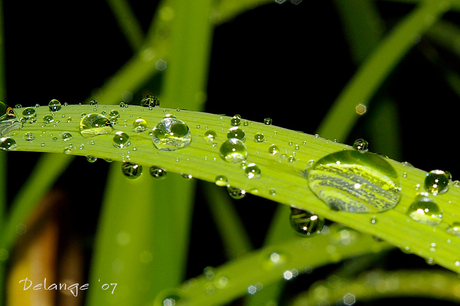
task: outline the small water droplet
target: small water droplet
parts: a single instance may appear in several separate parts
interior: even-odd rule
[[[179,149],[185,148],[189,146],[191,142],[191,134],[190,130],[188,126],[184,121],[177,119],[173,117],[166,117],[159,122],[151,131],[153,143],[156,148],[163,151],[173,151]]]
[[[50,123],[54,122],[54,117],[50,115],[46,115],[43,117],[43,121],[46,123]]]
[[[119,132],[116,132],[113,138],[113,145],[117,148],[125,148],[129,146],[130,144],[130,139],[129,135],[121,131],[117,131]]]
[[[89,155],[87,155],[86,158],[88,162],[93,163],[97,161],[97,158],[93,156]]]
[[[166,170],[158,166],[152,166],[149,168],[149,172],[152,177],[161,179],[165,178],[167,174]]]
[[[408,209],[407,213],[412,220],[425,224],[436,226],[441,222],[442,218],[442,213],[439,208],[437,204],[425,194],[423,193],[417,195],[414,201]]]
[[[118,121],[119,116],[120,116],[118,111],[116,110],[111,110],[108,115],[109,117],[109,119],[112,124],[116,124]]]
[[[343,150],[326,156],[317,161],[312,168],[307,170],[308,181],[310,189],[333,210],[359,213],[378,212],[386,211],[395,207],[399,201],[400,197],[400,190],[398,177],[396,172],[392,166],[385,160],[376,154],[367,152],[363,153],[353,150]]]
[[[257,133],[256,135],[255,133],[254,140],[255,142],[259,143],[264,142],[265,138],[263,134],[261,133]]]
[[[261,171],[259,167],[254,163],[249,163],[244,170],[246,175],[249,179],[259,179],[261,175]]]
[[[49,109],[51,112],[55,112],[60,110],[61,108],[61,102],[56,99],[52,99],[48,104]]]
[[[6,151],[11,151],[16,149],[17,148],[17,144],[16,142],[13,138],[7,137],[3,137],[1,138],[0,139],[0,149]]]
[[[274,145],[272,145],[268,148],[268,152],[272,155],[275,155],[279,153],[280,151],[279,147],[273,144]]]
[[[30,132],[26,132],[24,135],[24,139],[27,141],[31,141],[35,140],[35,136],[34,134]]]
[[[138,118],[134,121],[133,126],[133,128],[134,132],[141,133],[139,132],[143,132],[148,129],[148,124],[146,120],[142,118]]]
[[[227,189],[228,193],[232,198],[237,200],[240,199],[244,198],[246,195],[246,191],[243,189],[238,188],[236,187],[228,186]]]
[[[367,152],[368,150],[368,142],[365,140],[361,138],[360,138],[356,140],[355,140],[353,144],[353,148],[357,150],[362,153]]]
[[[452,225],[448,226],[446,230],[447,230],[448,233],[455,235],[460,237],[460,222],[453,222]]]
[[[324,225],[324,219],[315,214],[309,212],[295,207],[291,206],[290,222],[295,231],[300,235],[304,237],[309,237],[313,236],[318,233],[320,233]]]
[[[92,137],[103,134],[106,134],[112,131],[112,124],[108,118],[100,114],[94,113],[86,115],[81,119],[79,129],[82,136],[86,138],[88,137]]]
[[[227,177],[223,176],[224,175],[220,175],[215,178],[215,183],[218,187],[219,186],[223,187],[228,186],[228,181]]]
[[[244,142],[245,140],[245,132],[241,129],[237,127],[232,127],[234,128],[229,129],[229,131],[227,134],[227,138],[230,139],[234,138],[240,140]]]
[[[67,132],[63,132],[61,135],[61,139],[64,141],[67,141],[72,140],[73,136],[72,137],[71,133]]]
[[[30,107],[24,109],[22,113],[22,117],[21,121],[26,121],[30,123],[34,123],[36,120],[36,112],[34,108]]]
[[[189,180],[193,178],[194,177],[190,174],[185,173],[181,173],[181,176],[185,179]]]
[[[122,172],[126,177],[131,179],[135,179],[141,176],[142,172],[142,166],[134,163],[128,162],[124,162],[122,165]]]
[[[232,163],[238,163],[243,161],[246,160],[247,156],[247,150],[245,144],[240,140],[235,138],[231,138],[223,143],[222,144],[220,148],[220,153],[222,158],[226,161]]]
[[[91,105],[97,107],[98,106],[98,102],[96,100],[92,99],[91,99],[89,103],[89,105]]]
[[[141,100],[140,105],[144,107],[148,107],[150,108],[157,107],[161,104],[160,103],[159,99],[155,96],[151,94],[148,94]]]
[[[207,130],[204,134],[204,139],[207,141],[212,142],[217,139],[217,133],[215,131],[211,130]]]
[[[264,122],[265,125],[272,125],[272,121],[273,122],[271,118],[264,118],[263,122]]]
[[[441,194],[445,193],[448,189],[449,187],[449,183],[451,179],[451,176],[449,172],[440,170],[433,170],[428,173],[427,173],[424,184],[426,190],[434,195]]]
[[[241,123],[241,116],[237,114],[238,115],[233,116],[230,121],[231,121],[231,125],[234,126],[239,126]]]

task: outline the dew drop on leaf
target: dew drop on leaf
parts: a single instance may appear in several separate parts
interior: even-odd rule
[[[106,134],[112,131],[112,125],[109,119],[103,115],[95,113],[91,113],[84,116],[80,121],[80,125],[79,127],[81,135],[86,138],[89,137],[93,137],[99,135]]]
[[[245,132],[241,129],[237,127],[232,127],[234,128],[230,128],[228,133],[227,134],[227,138],[230,139],[234,138],[240,140],[244,142],[246,138],[245,136]]]
[[[13,138],[7,137],[3,137],[1,138],[0,139],[0,149],[6,151],[11,151],[16,149],[17,148],[17,144],[16,142]]]
[[[157,107],[161,104],[160,103],[159,99],[155,96],[151,94],[148,94],[141,100],[140,105],[144,107],[148,107],[150,108]]]
[[[177,119],[173,117],[166,117],[159,122],[151,131],[153,144],[158,149],[164,151],[172,151],[188,147],[190,144],[192,139],[190,130],[188,126],[184,121]]]
[[[272,145],[268,148],[268,152],[272,155],[275,155],[279,153],[280,151],[279,147],[273,144],[274,145]]]
[[[355,140],[353,144],[353,148],[357,150],[362,153],[364,153],[368,151],[368,142],[365,140],[361,138],[356,140]]]
[[[204,138],[206,141],[213,142],[217,137],[217,135],[215,131],[213,130],[209,130],[204,133]]]
[[[167,174],[166,170],[158,166],[152,166],[149,168],[149,172],[152,177],[156,178],[161,179],[165,178]]]
[[[400,197],[400,193],[399,180],[396,172],[392,166],[379,155],[367,152],[363,153],[353,150],[344,150],[326,156],[317,161],[311,168],[306,171],[310,189],[333,210],[356,213],[382,212],[393,208],[398,204]]]
[[[309,212],[302,209],[297,208],[291,206],[290,222],[293,229],[300,235],[304,237],[309,237],[313,236],[321,231],[324,225],[324,219],[315,214]]]
[[[34,134],[30,132],[26,132],[24,135],[24,139],[27,141],[31,141],[35,140],[35,136]]]
[[[243,161],[246,160],[247,156],[247,149],[244,143],[240,140],[235,138],[231,138],[223,143],[222,144],[220,148],[220,153],[222,158],[226,161],[232,163],[238,163]]]
[[[264,142],[265,138],[263,134],[261,133],[257,133],[256,135],[255,133],[254,140],[255,142],[259,143]]]
[[[260,178],[261,174],[261,171],[259,167],[254,163],[251,163],[247,165],[244,170],[246,175],[249,179],[256,179]]]
[[[129,146],[130,144],[130,139],[129,135],[121,131],[117,131],[119,132],[116,132],[113,138],[113,143],[114,147],[119,148],[125,148]]]
[[[52,99],[48,104],[49,109],[51,112],[55,112],[60,110],[61,108],[61,102],[56,99]]]
[[[145,119],[141,118],[137,118],[134,122],[133,124],[133,128],[134,132],[141,133],[139,132],[144,132],[148,127],[147,121]]]
[[[97,158],[96,157],[91,155],[87,155],[86,158],[88,162],[93,163],[97,161]]]
[[[34,108],[30,107],[24,109],[22,113],[22,117],[21,121],[25,121],[30,123],[34,123],[36,120],[36,112]]]
[[[116,124],[118,121],[119,116],[119,112],[116,110],[111,110],[108,115],[109,117],[109,119],[112,124]]]
[[[64,141],[68,141],[72,140],[73,136],[72,137],[71,133],[67,132],[63,132],[61,135],[61,139]]]
[[[265,125],[271,125],[273,121],[272,120],[271,118],[264,118],[263,122],[264,122]]]
[[[424,185],[425,185],[426,192],[427,191],[434,195],[441,194],[445,193],[448,189],[451,178],[451,174],[449,172],[440,170],[433,170],[426,174]]]
[[[228,186],[228,181],[227,177],[222,175],[218,175],[215,179],[215,184],[218,186],[223,187]]]
[[[244,198],[246,195],[246,191],[243,189],[238,188],[236,187],[228,186],[227,189],[228,193],[232,198],[237,200],[240,199]]]
[[[409,208],[407,212],[410,218],[416,221],[424,224],[436,226],[441,222],[442,218],[442,213],[437,204],[425,194],[422,193],[417,195],[414,201]]]
[[[142,172],[142,166],[134,163],[128,162],[124,162],[122,165],[122,172],[126,177],[131,179],[135,179],[141,176]]]
[[[447,230],[448,233],[455,235],[460,237],[460,222],[453,222],[452,225],[448,226],[446,230]]]

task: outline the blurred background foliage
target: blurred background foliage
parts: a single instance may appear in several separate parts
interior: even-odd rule
[[[137,104],[145,93],[159,94],[162,106],[200,109],[217,114],[238,115],[258,122],[269,116],[275,125],[314,134],[333,103],[362,64],[387,34],[423,1],[275,1],[239,1],[253,4],[226,20],[214,11],[215,7],[232,6],[232,1],[200,1],[202,7],[171,1],[175,17],[158,14],[159,1],[83,1],[78,2],[46,1],[24,3],[11,1],[3,3],[5,95],[1,98],[10,105],[20,104],[24,106],[43,105],[53,98],[70,103],[87,103],[142,47],[142,39],[149,39],[154,14],[171,19],[186,28],[188,19],[208,15],[214,23],[204,24],[199,41],[182,37],[168,42],[173,46],[183,46],[184,50],[171,47],[165,55],[166,70],[148,76],[136,91],[125,93],[123,81],[116,85],[122,93],[114,103],[122,101]],[[69,300],[64,297],[43,297],[65,306],[71,303],[137,305],[151,303],[159,291],[201,274],[206,266],[216,267],[245,252],[262,247],[267,235],[275,226],[272,219],[278,207],[277,203],[251,196],[222,207],[216,206],[232,200],[208,183],[183,180],[179,175],[169,174],[164,181],[152,183],[146,175],[136,184],[123,178],[118,168],[101,160],[92,165],[82,158],[75,158],[54,184],[52,190],[25,224],[7,265],[12,285],[17,278],[32,275],[34,267],[46,267],[50,278],[58,280],[64,275],[71,279],[94,284],[102,278],[119,284],[120,296],[108,300],[101,293]],[[459,4],[455,1],[444,1],[453,7],[424,34],[412,33],[413,45],[387,77],[370,101],[355,101],[367,105],[367,112],[360,117],[346,138],[329,132],[325,137],[351,144],[355,138],[368,139],[371,150],[426,170],[446,169],[457,179],[456,124],[458,99],[460,92],[460,53]],[[7,203],[12,203],[29,176],[34,172],[39,154],[16,152],[7,156]],[[337,269],[352,269],[362,259],[320,268],[290,283],[280,294],[279,306],[298,293],[307,290],[314,281],[325,278]],[[366,259],[376,267],[388,270],[427,268],[424,260],[396,250],[375,259]],[[222,214],[229,207],[237,211],[230,224],[222,226],[238,238],[226,237],[219,229],[233,210]],[[126,27],[119,23],[125,17],[127,3],[137,23]],[[174,66],[172,58],[181,58],[182,52],[200,52],[196,57],[185,59],[180,66]],[[9,301],[24,301],[24,291],[11,289]],[[144,264],[128,260],[135,250]],[[195,79],[203,79],[204,83],[187,87]],[[247,299],[247,305],[266,305]],[[244,305],[241,298],[232,305]],[[124,36],[127,27],[134,31]],[[133,250],[122,249],[128,243]],[[36,250],[48,250],[46,256]],[[126,257],[117,263],[117,256]],[[289,226],[286,218],[283,229]],[[367,266],[361,263],[356,270]],[[339,120],[335,128],[339,134]]]

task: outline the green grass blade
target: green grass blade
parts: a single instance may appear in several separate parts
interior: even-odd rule
[[[367,105],[375,92],[395,66],[410,49],[413,44],[414,35],[421,35],[435,22],[437,21],[448,8],[445,4],[437,1],[424,1],[418,6],[402,21],[392,30],[377,48],[366,60],[343,90],[327,114],[321,125],[318,129],[318,133],[323,137],[336,139],[342,142],[348,134],[355,121],[360,117],[355,113],[355,108],[359,103]]]
[[[253,249],[252,244],[249,237],[245,231],[244,225],[241,221],[226,190],[224,188],[209,184],[207,183],[205,195],[210,210],[222,240],[228,258],[231,259],[236,258],[243,254],[247,253]]]
[[[136,17],[129,4],[126,0],[107,0],[108,3],[116,19],[121,30],[125,36],[131,47],[134,52],[138,51],[141,47],[143,43],[144,39],[144,35],[142,31],[141,27]]]
[[[265,290],[267,285],[284,278],[289,278],[289,273],[296,274],[319,267],[326,264],[357,255],[381,251],[389,247],[386,243],[378,243],[371,237],[359,233],[356,242],[346,245],[337,242],[336,238],[333,234],[325,239],[321,235],[310,238],[306,244],[304,238],[289,239],[274,246],[269,246],[227,263],[216,269],[214,279],[210,280],[203,276],[193,279],[192,286],[186,284],[176,290],[176,294],[184,298],[190,306],[195,305],[203,306],[224,304],[240,296],[247,294],[250,286],[254,286],[259,291],[254,294],[260,294]],[[272,256],[273,252],[279,256]],[[271,259],[280,259],[275,262]]]

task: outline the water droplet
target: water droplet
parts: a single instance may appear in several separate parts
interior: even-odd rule
[[[16,142],[13,138],[7,137],[3,137],[1,138],[0,139],[0,149],[6,151],[11,151],[16,149],[17,148],[17,144]]]
[[[128,162],[124,162],[122,165],[122,173],[127,177],[131,179],[135,179],[141,176],[142,172],[142,166],[141,166],[137,164]]]
[[[223,187],[228,186],[228,181],[227,177],[223,176],[224,175],[220,175],[215,178],[215,183],[218,187],[219,186]]]
[[[113,138],[113,145],[117,148],[125,148],[129,146],[130,144],[130,139],[129,135],[121,131],[117,131],[119,132],[116,132]]]
[[[189,146],[191,142],[191,134],[190,130],[188,126],[184,121],[177,119],[173,117],[166,117],[159,122],[152,131],[152,137],[153,143],[157,149],[164,151],[173,151],[179,149],[185,148]]]
[[[261,171],[259,167],[254,163],[251,163],[246,166],[245,171],[246,176],[250,179],[256,179],[260,178],[261,174]]]
[[[417,195],[415,200],[408,209],[407,213],[413,220],[424,224],[433,225],[433,226],[437,225],[441,222],[442,218],[442,214],[437,204],[425,194],[422,193]]]
[[[59,111],[61,109],[61,105],[60,101],[57,100],[57,99],[53,99],[49,102],[48,106],[50,111],[53,112]]]
[[[227,138],[230,139],[234,138],[240,140],[244,142],[245,140],[245,132],[241,129],[237,127],[232,127],[227,134]]]
[[[97,158],[93,156],[89,155],[87,155],[86,158],[88,162],[93,163],[97,161]]]
[[[400,190],[398,177],[396,172],[392,166],[382,158],[376,154],[367,152],[363,153],[353,150],[344,150],[326,156],[317,161],[312,168],[307,170],[308,181],[310,189],[333,210],[359,213],[378,212],[386,211],[395,207],[399,201],[400,197]]]
[[[15,129],[19,129],[22,127],[22,123],[20,122],[15,114],[13,109],[4,103],[0,101],[0,136],[4,135],[10,131]]]
[[[241,117],[240,115],[236,115],[232,117],[231,120],[231,125],[234,126],[239,126],[241,123]]]
[[[149,168],[149,172],[152,177],[161,179],[165,178],[167,174],[166,170],[158,166],[152,166]]]
[[[50,123],[54,122],[54,117],[50,115],[46,115],[43,117],[43,121],[46,123]]]
[[[112,124],[108,118],[100,114],[94,113],[86,115],[81,119],[79,128],[80,132],[83,137],[93,137],[99,135],[108,133],[112,131]]]
[[[185,173],[181,173],[181,176],[186,179],[189,180],[193,178],[194,177],[190,174]]]
[[[232,163],[238,163],[243,161],[246,160],[247,156],[247,150],[245,144],[240,140],[235,138],[231,138],[223,143],[222,144],[220,148],[220,153],[222,158],[226,161]]]
[[[228,186],[227,189],[228,193],[232,198],[237,200],[240,199],[244,198],[246,195],[246,191],[242,189],[230,186]]]
[[[320,233],[324,225],[324,219],[315,214],[309,212],[302,209],[297,208],[291,206],[290,222],[295,231],[300,235],[304,237],[309,237],[313,236],[318,233]]]
[[[27,141],[31,141],[35,140],[35,136],[34,134],[30,132],[26,132],[24,135],[24,139]]]
[[[216,132],[212,130],[209,130],[204,133],[204,138],[206,141],[213,142],[217,137],[217,136]]]
[[[109,119],[112,124],[116,124],[118,121],[119,116],[119,112],[115,110],[111,110],[108,115],[109,115]]]
[[[68,141],[72,139],[74,137],[70,134],[72,133],[67,132],[63,132],[61,136],[61,139],[64,141]]]
[[[142,118],[139,118],[135,120],[133,124],[133,128],[134,132],[140,133],[138,132],[144,132],[148,127],[147,121],[146,120]]]
[[[98,106],[98,102],[96,100],[92,99],[91,99],[89,103],[90,105],[98,107],[96,106]]]
[[[264,118],[263,122],[264,122],[265,125],[272,125],[272,121],[273,122],[271,118]]]
[[[460,237],[460,222],[453,222],[453,224],[448,227],[446,229],[448,233],[455,235]]]
[[[261,133],[257,133],[256,135],[255,133],[254,140],[254,141],[259,143],[264,142],[265,138],[263,134]]]
[[[158,107],[160,104],[160,102],[158,98],[151,94],[148,94],[141,100],[140,105],[144,107],[150,107],[148,108]]]
[[[274,145],[272,145],[268,148],[268,152],[272,155],[275,155],[279,153],[280,151],[279,147],[273,144]]]
[[[24,109],[22,113],[22,117],[21,121],[26,121],[30,123],[34,123],[36,120],[36,112],[34,108],[30,107]]]
[[[356,140],[355,140],[353,144],[353,148],[357,150],[362,153],[367,152],[368,150],[368,142],[365,140],[361,138]]]
[[[440,170],[433,170],[428,173],[427,174],[425,180],[425,188],[426,190],[434,195],[441,194],[445,193],[448,189],[449,187],[449,183],[451,179],[451,176],[449,172]]]

